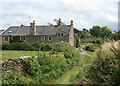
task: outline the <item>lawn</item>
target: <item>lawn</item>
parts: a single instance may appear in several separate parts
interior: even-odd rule
[[[22,56],[37,56],[38,52],[39,51],[20,51],[8,50],[4,50],[6,51],[1,51],[2,53],[2,58],[0,58],[0,61],[2,59],[3,60],[7,60],[11,58],[16,58]]]

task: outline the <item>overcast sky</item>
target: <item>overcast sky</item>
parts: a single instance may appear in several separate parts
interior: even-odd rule
[[[1,17],[0,18],[2,21],[0,21],[0,24],[2,24],[1,28],[4,28],[15,25],[22,25],[20,24],[29,25],[30,20],[35,20],[36,21],[36,25],[47,25],[48,21],[50,23],[54,23],[53,19],[54,20],[56,18],[61,18],[64,23],[66,24],[70,24],[70,20],[73,20],[75,28],[81,30],[84,28],[89,29],[93,26],[95,25],[106,26],[114,30],[118,30],[118,1],[120,0],[88,0],[90,1],[84,0],[42,0],[36,1],[38,0],[30,1],[31,0],[24,2],[23,0],[19,0],[16,2],[13,0],[11,2],[6,0],[2,0],[0,7],[0,13]],[[30,16],[30,19],[29,18]]]

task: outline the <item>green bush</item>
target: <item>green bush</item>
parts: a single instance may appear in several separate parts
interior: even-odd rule
[[[9,73],[8,75],[7,73],[7,77],[6,75],[2,81],[3,86],[5,84],[26,84],[31,83],[27,80],[28,79],[21,74],[11,73]]]
[[[53,51],[58,52],[64,52],[66,48],[71,47],[70,44],[69,44],[66,42],[58,42],[60,43],[56,43],[53,47]]]
[[[64,53],[65,58],[68,60],[67,63],[71,63],[67,65],[70,67],[70,68],[78,64],[80,59],[79,60],[80,56],[80,52],[79,54],[78,50],[75,49],[77,48],[71,47],[70,47],[66,49]]]
[[[33,50],[33,47],[28,43],[24,42],[20,43],[21,42],[15,42],[17,43],[4,44],[3,43],[2,50]]]
[[[2,46],[2,50],[9,50],[10,48],[9,49],[9,44],[3,44]]]
[[[48,43],[42,43],[41,46],[41,51],[48,51],[52,50],[52,45]]]
[[[25,59],[23,65],[24,63],[26,73],[30,75],[30,76],[34,76],[39,75],[40,71],[39,72],[40,66],[37,60],[38,59],[33,58],[29,58],[31,59]]]
[[[33,50],[38,51],[41,45],[41,43],[39,42],[35,42],[30,45],[33,47]]]
[[[97,45],[98,44],[102,44],[102,42],[99,38],[98,40],[96,40]]]
[[[8,44],[3,44],[2,49],[3,50],[19,50],[32,51],[30,50],[38,51],[41,46],[41,50],[44,51],[50,51],[52,49],[52,45],[48,43],[47,44],[43,43],[42,44],[39,42],[30,43],[22,42],[16,42]]]

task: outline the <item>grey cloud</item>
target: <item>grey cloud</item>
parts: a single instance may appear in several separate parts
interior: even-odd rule
[[[99,25],[105,25],[109,27],[109,28],[116,29],[117,27],[117,23],[115,18],[117,15],[117,3],[116,1],[108,0],[110,1],[100,0],[96,0],[98,1],[93,0],[89,3],[84,1],[85,0],[81,0],[78,2],[73,2],[70,0],[72,2],[66,2],[59,0],[60,1],[47,2],[49,1],[43,2],[43,1],[38,3],[32,2],[26,2],[28,3],[23,2],[19,2],[5,3],[3,6],[3,17],[4,23],[3,21],[3,26],[7,26],[8,24],[13,25],[18,25],[23,24],[28,25],[29,23],[29,18],[27,17],[31,16],[31,19],[35,19],[37,24],[41,24],[40,25],[44,24],[44,25],[48,23],[48,22],[52,22],[53,24],[53,19],[56,18],[62,18],[65,23],[69,24],[69,22],[72,18],[74,20],[74,24],[76,28],[80,29],[85,28],[89,29],[90,28],[94,25],[98,24]],[[110,19],[113,20],[115,20],[115,23],[114,21],[110,21]],[[108,18],[109,16],[113,18]]]

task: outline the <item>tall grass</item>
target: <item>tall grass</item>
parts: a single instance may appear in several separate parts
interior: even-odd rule
[[[118,48],[120,43],[119,41],[115,42],[112,42],[103,44],[100,51],[97,54],[96,60],[94,61],[92,65],[89,69],[87,74],[86,77],[89,81],[89,83],[96,84],[104,84],[104,85],[106,84],[114,86],[119,86],[120,84],[119,79],[120,81],[120,66],[119,68],[120,62],[120,49]]]

